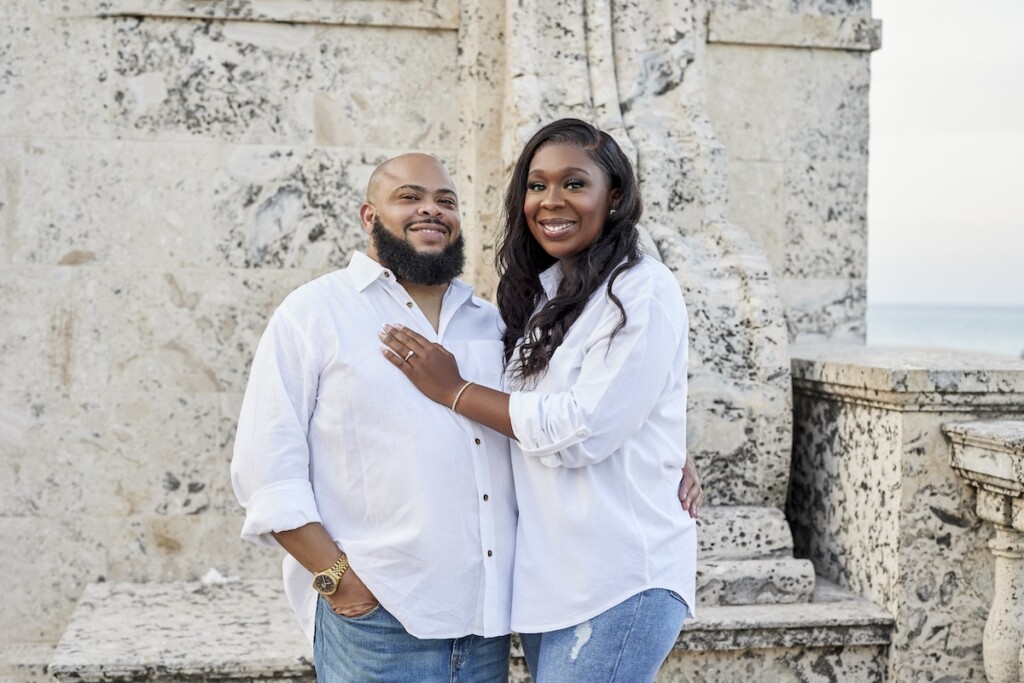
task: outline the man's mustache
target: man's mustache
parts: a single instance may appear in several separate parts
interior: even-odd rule
[[[453,231],[450,225],[444,221],[438,218],[424,218],[422,219],[415,219],[408,221],[403,227],[403,231],[408,231],[412,225],[433,224],[441,226],[445,228],[449,234]]]

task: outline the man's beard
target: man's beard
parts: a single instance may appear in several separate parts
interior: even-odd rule
[[[464,240],[461,232],[454,242],[448,245],[440,253],[420,253],[406,240],[395,236],[384,227],[379,218],[375,217],[372,229],[371,236],[380,264],[392,270],[398,280],[429,286],[445,284],[461,274],[465,263]]]

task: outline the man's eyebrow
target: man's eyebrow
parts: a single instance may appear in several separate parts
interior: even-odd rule
[[[413,184],[404,184],[394,189],[392,194],[410,190],[420,193],[426,194],[430,191],[425,187]],[[436,193],[439,194],[450,194],[457,197],[455,190],[448,188],[439,188]]]

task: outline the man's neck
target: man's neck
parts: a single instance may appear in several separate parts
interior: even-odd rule
[[[424,285],[401,280],[397,280],[403,287],[417,305],[436,331],[439,327],[441,305],[444,295],[448,289],[450,282],[439,285]]]

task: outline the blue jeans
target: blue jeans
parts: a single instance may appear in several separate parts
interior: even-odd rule
[[[404,627],[380,604],[367,614],[352,618],[341,616],[334,612],[323,598],[319,598],[316,610],[314,641],[314,662],[319,683],[506,683],[508,679],[510,636],[490,638],[472,635],[453,639],[420,639],[408,634]]]
[[[639,683],[652,681],[677,640],[688,610],[684,601],[674,592],[663,589],[650,589],[637,594],[582,624],[546,633],[521,634],[521,640],[527,664],[536,683],[613,683]]]

